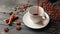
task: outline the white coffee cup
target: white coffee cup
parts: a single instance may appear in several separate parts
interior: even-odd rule
[[[44,9],[42,7],[38,6],[33,6],[27,9],[27,10],[29,14],[31,19],[34,23],[38,23],[43,21],[45,19],[44,14]],[[37,7],[39,7],[39,11],[38,9],[39,12],[37,16],[37,13]]]

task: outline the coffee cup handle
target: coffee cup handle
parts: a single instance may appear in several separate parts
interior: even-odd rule
[[[46,16],[42,16],[42,19],[45,20],[46,18]]]

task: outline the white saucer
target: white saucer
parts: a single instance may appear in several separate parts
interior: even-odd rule
[[[45,14],[46,18],[43,22],[44,25],[42,25],[34,23],[33,22],[30,18],[28,14],[30,13],[27,12],[23,17],[23,22],[27,27],[35,29],[39,29],[43,28],[48,25],[50,19],[49,18],[48,14],[45,12]]]

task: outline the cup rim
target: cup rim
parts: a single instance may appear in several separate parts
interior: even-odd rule
[[[41,6],[32,6],[32,7],[39,7],[42,10],[40,14],[40,11],[39,11],[39,16],[42,16],[42,14],[44,14],[44,9]],[[31,7],[27,8],[27,10],[26,11],[28,11],[30,15],[33,15],[30,13],[30,11],[29,11]],[[40,15],[41,14],[41,15]]]

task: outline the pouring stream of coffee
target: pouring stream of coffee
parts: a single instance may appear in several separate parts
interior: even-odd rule
[[[38,0],[37,5],[38,5],[37,10],[37,14],[39,14],[39,12],[40,0]]]

